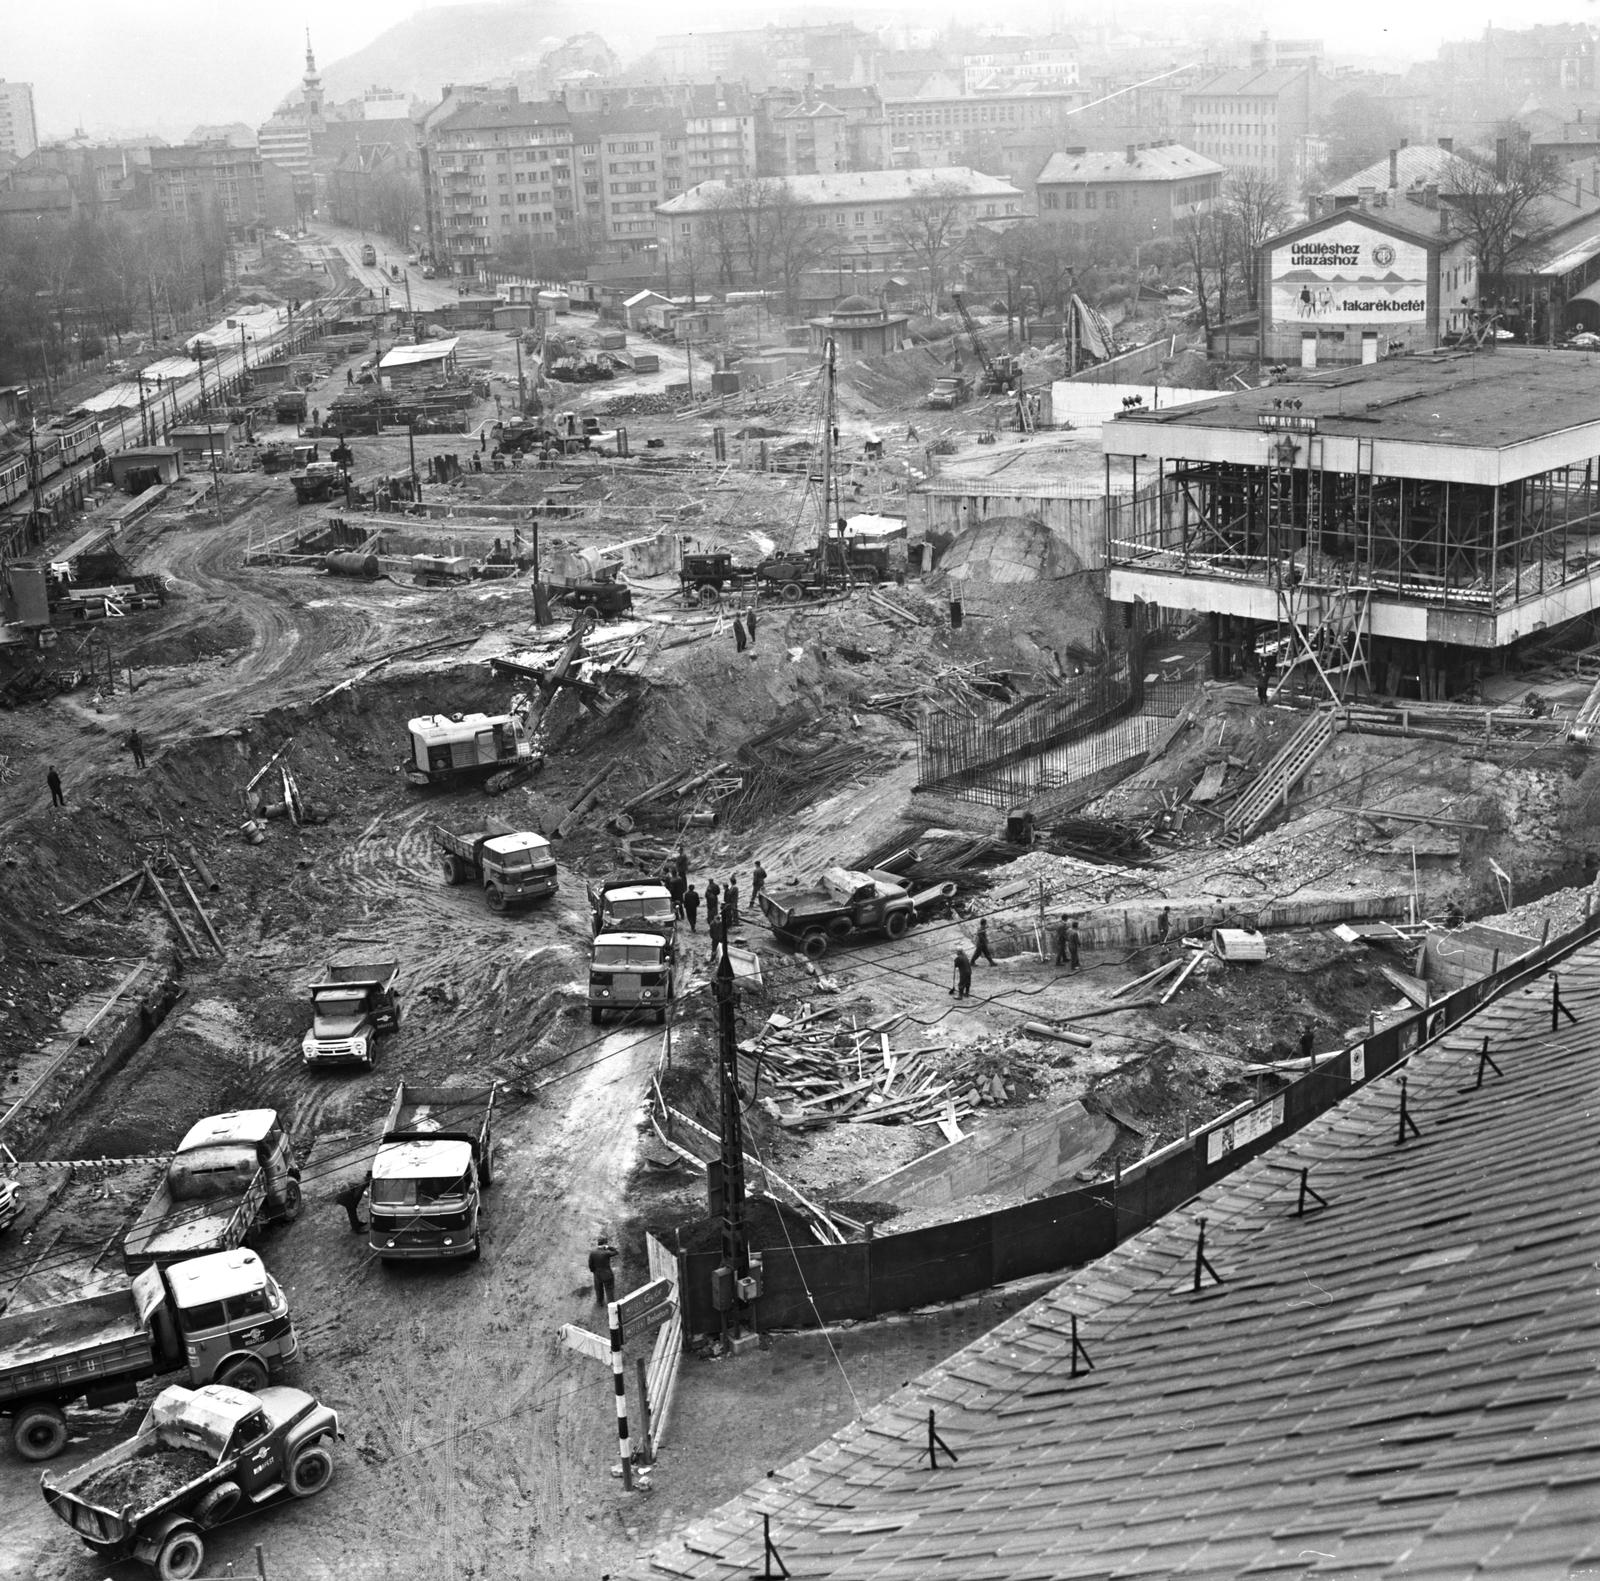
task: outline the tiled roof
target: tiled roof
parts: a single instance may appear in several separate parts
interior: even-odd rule
[[[1036,1581],[1186,1577],[1539,1578],[1591,1574],[1600,1563],[1600,1307],[1594,1279],[1600,1248],[1600,1173],[1594,1168],[1600,1015],[1600,945],[1585,945],[1560,965],[1561,999],[1578,1017],[1552,1034],[1549,977],[1508,992],[1428,1047],[1076,1276],[799,1461],[773,1474],[638,1562],[636,1577],[726,1578],[761,1573],[762,1513],[789,1571],[809,1581]],[[1205,1219],[1205,1256],[1225,1282],[1195,1292],[1197,1220]],[[957,1461],[927,1468],[928,1410]],[[1302,1168],[1327,1209],[1297,1217]],[[1071,1377],[1073,1317],[1094,1369]],[[1418,1134],[1399,1143],[1400,1077]],[[1502,1074],[1478,1066],[1483,1038]]]
[[[1455,190],[1463,172],[1471,171],[1470,163],[1459,155],[1433,145],[1414,144],[1397,150],[1396,157],[1398,187],[1403,191],[1414,186],[1434,185],[1447,194]],[[1327,196],[1357,196],[1362,186],[1383,190],[1389,189],[1390,175],[1388,155],[1369,166],[1326,187],[1324,191]]]
[[[1060,152],[1054,153],[1036,178],[1036,183],[1092,183],[1148,181],[1156,182],[1185,180],[1200,176],[1225,174],[1223,166],[1179,144],[1135,149],[1134,159],[1130,162],[1123,150],[1094,150],[1079,154]]]
[[[1187,92],[1186,97],[1230,97],[1275,96],[1297,85],[1306,74],[1305,67],[1286,67],[1262,70],[1242,69],[1227,72],[1198,84]]]
[[[435,129],[437,133],[501,129],[512,127],[569,124],[570,118],[566,105],[556,99],[509,104],[495,103],[465,105],[440,122]]]
[[[796,202],[803,204],[835,204],[889,202],[907,199],[934,185],[958,190],[966,198],[991,198],[1018,199],[1022,196],[1010,181],[985,175],[968,167],[955,166],[866,172],[792,176],[784,179]],[[697,184],[659,206],[657,211],[668,215],[701,212],[714,206],[714,194],[728,190],[719,181]]]

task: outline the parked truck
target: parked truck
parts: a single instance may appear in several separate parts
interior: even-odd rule
[[[149,1202],[123,1240],[123,1263],[129,1273],[238,1247],[260,1222],[296,1219],[302,1207],[300,1168],[274,1110],[255,1109],[210,1116],[194,1125],[179,1144]]]
[[[588,999],[592,1024],[599,1025],[610,1011],[653,1010],[656,1023],[664,1023],[679,986],[678,952],[675,937],[632,927],[598,932],[592,940]]]
[[[480,713],[418,717],[408,722],[408,756],[404,768],[408,782],[417,786],[452,783],[461,777],[532,765],[536,760],[521,714],[510,713],[491,716]]]
[[[927,404],[930,409],[941,410],[950,410],[967,402],[971,395],[971,386],[966,378],[959,376],[947,376],[937,380],[927,396]]]
[[[310,405],[304,390],[286,387],[275,394],[273,407],[275,420],[281,424],[293,423],[298,424],[304,421]]]
[[[899,940],[924,912],[948,899],[953,890],[944,884],[913,895],[894,874],[877,870],[861,872],[837,867],[826,870],[820,886],[787,890],[779,894],[764,890],[758,897],[761,909],[778,940],[801,950],[809,959],[821,958],[832,945],[864,935],[882,935]]]
[[[255,1394],[215,1383],[194,1391],[174,1385],[157,1394],[136,1435],[77,1467],[41,1476],[42,1493],[53,1512],[76,1532],[99,1561],[138,1560],[154,1569],[162,1581],[191,1581],[204,1567],[207,1531],[286,1496],[308,1498],[326,1489],[334,1472],[333,1445],[343,1438],[336,1412],[297,1388],[267,1387]]]
[[[402,1081],[390,1107],[370,1174],[369,1245],[382,1261],[478,1258],[481,1250],[480,1197],[492,1184],[493,1113],[497,1088],[426,1087]]]
[[[79,1399],[92,1408],[136,1398],[140,1381],[181,1370],[195,1388],[215,1381],[252,1392],[266,1386],[273,1371],[296,1356],[298,1343],[286,1298],[255,1252],[241,1248],[195,1258],[166,1267],[152,1266],[118,1288],[56,1301],[42,1307],[10,1305],[0,1317],[0,1414],[10,1418],[13,1443],[21,1458],[35,1462],[55,1457],[68,1443],[65,1407]]]
[[[676,908],[670,891],[665,884],[653,881],[641,881],[637,876],[623,876],[606,880],[588,890],[594,934],[615,931],[654,932],[675,940],[677,928]]]
[[[436,827],[435,834],[446,884],[457,885],[475,881],[481,883],[489,910],[499,913],[555,895],[559,886],[558,868],[548,840],[538,833],[513,831],[496,820],[490,820],[488,828],[458,833]]]
[[[331,460],[309,460],[303,468],[290,472],[290,481],[295,490],[297,504],[327,503],[344,488],[344,475],[340,464]]]
[[[370,1069],[375,1062],[377,1036],[398,1030],[401,1017],[400,996],[396,985],[400,963],[389,959],[372,961],[337,960],[330,962],[322,979],[310,986],[314,1022],[302,1037],[302,1055],[306,1065],[358,1064]]]

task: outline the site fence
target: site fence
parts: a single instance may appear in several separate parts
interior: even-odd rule
[[[853,1320],[955,1300],[1012,1280],[1077,1268],[1106,1253],[1339,1103],[1351,1092],[1387,1074],[1489,1001],[1539,976],[1562,958],[1600,936],[1599,914],[1576,929],[1328,1058],[1269,1098],[1239,1106],[1110,1180],[973,1217],[839,1246],[802,1245],[762,1248],[765,1286],[755,1312],[762,1329],[800,1328]],[[719,1316],[712,1304],[712,1275],[721,1255],[707,1252],[678,1254],[684,1324],[689,1334],[716,1332]]]
[[[1193,689],[1188,682],[1146,682],[1142,643],[1136,641],[1095,670],[1071,680],[1046,698],[1007,705],[991,704],[973,717],[931,714],[918,729],[919,790],[1005,807],[1090,779],[1149,750],[1160,730],[1159,719],[1177,716]]]

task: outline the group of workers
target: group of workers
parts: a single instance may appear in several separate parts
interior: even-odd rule
[[[719,884],[715,877],[708,877],[702,893],[688,880],[689,860],[681,844],[667,864],[662,881],[672,897],[676,914],[688,921],[691,931],[697,931],[697,922],[703,897],[714,960],[717,947],[725,943],[740,921],[739,874],[732,875],[725,884]],[[768,875],[758,858],[751,873],[750,900],[755,903],[764,889]]]
[[[953,966],[953,980],[949,992],[956,997],[963,998],[970,996],[973,969],[978,960],[985,959],[992,965],[996,964],[991,948],[986,918],[980,919],[975,943],[970,954],[963,946],[956,951]],[[1082,937],[1077,917],[1063,911],[1054,932],[1054,965],[1059,968],[1065,966],[1075,973],[1081,969]],[[1170,907],[1164,907],[1157,921],[1157,944],[1165,946],[1171,933]]]

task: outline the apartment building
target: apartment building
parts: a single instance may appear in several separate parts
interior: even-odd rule
[[[39,143],[32,84],[0,79],[0,155],[20,160],[34,151]]]
[[[889,99],[885,101],[892,164],[897,168],[939,167],[993,161],[998,144],[1025,135],[1056,147],[1083,140],[1074,135],[1076,116],[1090,97],[1085,90],[1041,90],[974,97],[955,93],[935,96]]]
[[[563,103],[552,100],[524,103],[512,89],[501,102],[465,105],[435,124],[427,138],[423,165],[428,229],[434,259],[459,275],[473,277],[515,236],[537,245],[571,242],[577,218],[572,117]]]
[[[757,96],[756,175],[778,177],[888,168],[888,119],[882,99],[876,86],[825,84],[819,89],[812,78],[802,88],[777,87]]]
[[[743,84],[726,84],[719,80],[706,84],[685,85],[672,91],[685,122],[685,175],[688,186],[709,180],[738,181],[753,176],[756,171],[756,111],[749,89]]]
[[[1079,85],[1079,67],[1076,48],[1046,47],[964,55],[962,62],[963,86],[967,94],[1005,93],[1030,84],[1054,88],[1069,88]]]
[[[1123,226],[1138,241],[1169,238],[1178,220],[1209,208],[1219,196],[1224,170],[1220,164],[1176,143],[1153,146],[1130,145],[1120,154],[1076,147],[1053,155],[1035,179],[1039,220],[1074,228],[1080,235],[1098,227]]]
[[[1197,152],[1224,165],[1230,171],[1251,172],[1291,184],[1302,140],[1311,134],[1320,106],[1322,80],[1313,64],[1302,67],[1227,71],[1195,87],[1182,98],[1183,142]]]
[[[211,205],[222,215],[230,232],[243,239],[253,239],[266,218],[266,197],[261,155],[256,150],[235,148],[223,143],[151,147],[149,171],[141,180],[150,208],[178,219],[197,218]]]
[[[615,262],[656,246],[656,208],[685,188],[686,136],[684,116],[672,110],[630,109],[601,113],[572,116],[578,225],[590,249]]]

